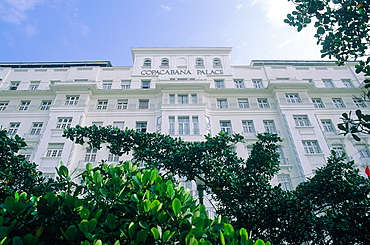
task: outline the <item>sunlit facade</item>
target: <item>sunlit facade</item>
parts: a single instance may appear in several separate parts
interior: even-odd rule
[[[98,150],[76,145],[62,137],[63,128],[79,125],[113,125],[123,129],[127,127],[148,132],[160,132],[193,141],[202,141],[205,134],[216,134],[222,130],[228,133],[241,133],[246,140],[234,147],[241,157],[248,157],[258,132],[277,133],[283,140],[279,149],[281,170],[272,182],[282,184],[282,188],[291,189],[314,174],[316,168],[322,166],[332,150],[347,153],[349,159],[354,159],[361,172],[370,161],[369,138],[363,134],[362,141],[356,142],[351,137],[340,135],[337,128],[342,113],[361,109],[366,113],[370,113],[367,103],[352,97],[361,93],[364,77],[355,73],[353,64],[337,67],[334,62],[295,60],[254,60],[248,65],[230,65],[231,48],[132,48],[133,66],[115,67],[108,61],[90,62],[0,63],[0,125],[8,130],[10,135],[17,134],[25,138],[28,145],[22,152],[29,160],[38,163],[41,171],[48,176],[55,176],[55,168],[62,161],[72,171],[80,172],[88,161],[95,163],[102,159],[112,162],[129,159],[126,155],[121,157],[110,154],[106,148]],[[195,190],[195,183],[185,183],[186,187]]]

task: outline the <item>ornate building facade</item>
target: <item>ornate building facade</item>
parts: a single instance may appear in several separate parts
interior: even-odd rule
[[[367,103],[352,96],[361,93],[364,77],[354,72],[354,64],[338,66],[333,62],[296,60],[254,60],[248,65],[230,65],[231,48],[132,48],[133,66],[115,67],[109,62],[49,62],[27,63],[0,63],[0,125],[12,135],[17,134],[25,138],[28,145],[22,152],[29,160],[38,163],[41,171],[49,177],[55,176],[55,168],[62,161],[72,170],[82,170],[87,162],[96,163],[102,159],[113,162],[130,158],[126,156],[118,157],[109,153],[107,149],[96,150],[77,145],[62,137],[63,128],[78,125],[113,125],[123,129],[127,127],[149,132],[160,132],[191,141],[201,141],[207,133],[214,135],[221,131],[244,134],[245,142],[234,146],[240,157],[247,157],[258,132],[277,133],[283,140],[279,148],[281,170],[273,181],[282,184],[283,189],[291,189],[314,174],[316,168],[324,165],[331,150],[346,152],[349,159],[353,159],[362,171],[370,161],[369,138],[363,134],[362,141],[356,142],[350,137],[339,134],[337,127],[342,113],[361,109],[366,113],[370,113]],[[190,189],[194,189],[194,183],[185,183]]]

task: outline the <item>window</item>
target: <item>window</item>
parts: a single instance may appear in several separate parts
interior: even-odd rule
[[[115,121],[117,122],[113,122],[113,127],[116,127],[122,130],[124,129],[124,122],[122,121]]]
[[[369,147],[364,144],[360,144],[362,145],[356,145],[356,147],[359,153],[361,159],[362,158],[370,158],[370,152]]]
[[[252,82],[254,88],[263,88],[263,84],[261,79],[253,79]]]
[[[305,126],[311,126],[310,122],[307,116],[293,116],[294,120],[296,126],[300,127]]]
[[[282,176],[278,176],[278,181],[281,185],[281,189],[285,190],[286,191],[291,191],[293,189],[292,186],[290,177],[287,175],[280,175]]]
[[[342,79],[343,85],[347,88],[354,88],[353,84],[350,79]]]
[[[95,109],[100,110],[106,110],[108,105],[108,100],[98,100],[97,104],[97,108]]]
[[[181,135],[188,135],[190,134],[190,130],[189,117],[178,117],[178,128],[179,130],[178,134]]]
[[[202,58],[197,58],[196,61],[196,66],[204,66],[204,63]]]
[[[220,121],[220,130],[224,132],[230,136],[232,135],[232,132],[231,121]]]
[[[18,109],[21,110],[26,111],[24,110],[28,110],[29,106],[31,101],[21,101],[21,102]]]
[[[329,119],[323,119],[325,120],[321,120],[321,122],[324,132],[333,133],[335,133],[335,129],[331,120]]]
[[[126,99],[119,99],[121,100],[117,100],[117,109],[119,110],[123,110],[128,108],[128,100]]]
[[[335,107],[338,108],[344,108],[345,106],[342,100],[343,99],[337,98],[333,98],[332,100]]]
[[[321,150],[319,146],[317,141],[315,140],[311,141],[302,141],[302,143],[304,147],[305,153],[308,154],[314,154],[321,153]]]
[[[214,58],[213,61],[213,66],[221,66],[221,60],[218,58]]]
[[[58,120],[56,127],[58,129],[63,129],[67,128],[71,126],[72,118],[73,117],[59,117]]]
[[[236,88],[245,88],[245,85],[243,80],[242,79],[240,80],[234,80],[235,89]]]
[[[31,81],[29,88],[29,90],[37,90],[39,85],[40,81]]]
[[[66,96],[65,105],[77,105],[79,100],[79,95],[68,95]]]
[[[287,103],[301,103],[301,100],[298,94],[294,93],[295,94],[289,93],[285,94],[285,95]]]
[[[366,105],[364,100],[360,98],[353,98],[353,101],[356,106],[356,107],[360,108],[364,108],[368,106]]]
[[[56,158],[57,157],[61,157],[64,144],[58,143],[49,143],[48,148],[46,152],[46,157]]]
[[[331,79],[323,79],[324,86],[327,88],[334,88],[334,85]]]
[[[267,98],[259,98],[257,99],[258,105],[258,107],[261,108],[270,108]]]
[[[40,106],[40,110],[49,110],[50,108],[51,103],[52,101],[45,100],[47,101],[42,101]]]
[[[142,81],[141,82],[141,88],[144,89],[149,89],[150,87],[150,80],[144,80]]]
[[[336,152],[337,156],[341,156],[345,153],[344,149],[342,145],[332,145],[331,150]]]
[[[144,60],[143,66],[151,66],[151,59],[147,58],[145,59]]]
[[[140,131],[141,132],[147,132],[147,122],[136,122],[136,130]]]
[[[0,111],[2,111],[6,110],[7,107],[9,103],[9,101],[0,101]]]
[[[174,135],[175,133],[175,117],[171,116],[169,118],[169,133],[170,135]]]
[[[246,121],[242,121],[243,131],[244,133],[249,134],[255,134],[255,129],[254,124],[252,120],[244,120]]]
[[[175,94],[170,94],[169,97],[169,103],[171,104],[175,104]]]
[[[97,127],[103,126],[103,122],[92,122],[92,125],[99,126]]]
[[[238,107],[241,108],[250,108],[248,99],[246,98],[238,98]]]
[[[181,104],[188,104],[188,95],[178,95],[178,103]]]
[[[94,162],[96,161],[97,149],[86,149],[86,151],[84,159],[85,162]]]
[[[40,135],[43,124],[42,122],[34,122],[32,125],[30,132],[30,135]]]
[[[194,116],[192,117],[193,129],[193,134],[196,135],[200,134],[199,127],[199,123],[198,116]]]
[[[192,104],[197,104],[198,102],[197,94],[191,94]]]
[[[18,81],[16,82],[11,82],[9,89],[10,90],[17,90],[19,86],[20,82]]]
[[[108,161],[111,162],[119,162],[119,156],[117,155],[115,155],[111,153],[109,153],[108,156]]]
[[[228,106],[227,99],[217,99],[217,107],[221,109],[228,108]]]
[[[102,88],[102,89],[106,90],[110,90],[112,86],[112,81],[103,81]]]
[[[16,135],[21,123],[19,122],[11,122],[9,125],[8,131],[7,133],[9,136]]]
[[[315,108],[324,108],[324,105],[321,99],[319,98],[312,98],[312,103],[313,103]]]
[[[162,59],[161,64],[161,66],[169,66],[169,60],[167,58],[163,58],[165,59]]]
[[[215,86],[215,88],[225,88],[224,81],[225,80],[214,80]]]
[[[277,133],[274,121],[272,120],[263,120],[263,124],[264,126],[265,132],[270,133]]]
[[[131,81],[129,80],[121,80],[121,89],[130,89]]]
[[[149,109],[149,100],[139,100],[139,109]]]

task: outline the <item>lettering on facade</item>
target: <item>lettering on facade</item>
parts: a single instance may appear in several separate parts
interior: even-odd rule
[[[192,72],[189,70],[142,70],[141,73],[141,75],[147,75],[151,76],[160,75],[192,75]],[[224,70],[196,70],[196,74],[199,75],[220,75],[224,74],[223,71]]]

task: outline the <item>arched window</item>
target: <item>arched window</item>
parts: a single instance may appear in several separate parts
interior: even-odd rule
[[[151,66],[151,59],[147,58],[145,59],[144,60],[144,61],[143,65],[146,66]]]
[[[169,66],[169,60],[167,58],[163,58],[161,62],[161,66]]]
[[[197,58],[196,61],[196,66],[204,66],[204,63],[202,58]]]
[[[216,66],[221,66],[221,60],[218,58],[214,58],[213,61],[213,65]]]

